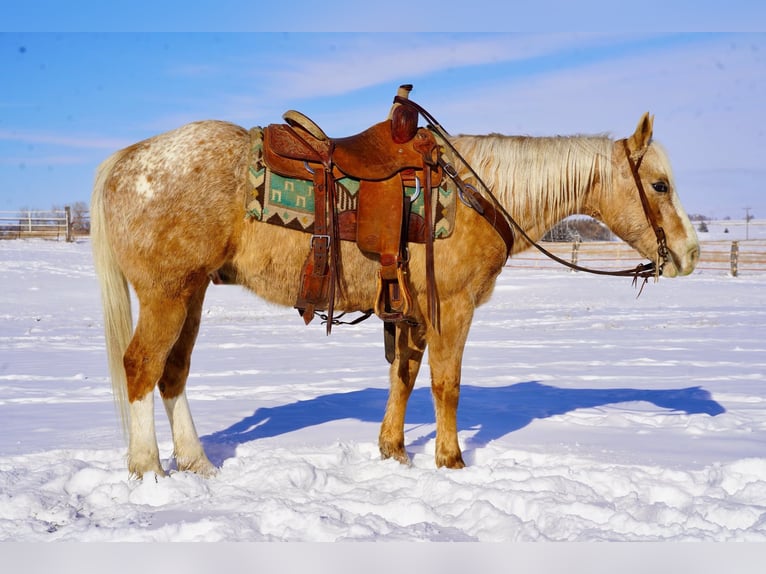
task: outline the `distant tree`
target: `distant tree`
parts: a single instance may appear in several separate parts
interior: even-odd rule
[[[82,201],[74,202],[70,207],[72,225],[72,230],[76,233],[89,233],[90,229],[90,221],[88,213],[88,204]]]
[[[546,233],[542,240],[544,241],[567,242],[582,240],[583,241],[612,241],[614,238],[610,230],[604,225],[598,221],[589,217],[575,216],[566,219],[558,223]]]
[[[709,230],[706,221],[702,220],[699,225],[697,230],[703,233],[707,233]]]

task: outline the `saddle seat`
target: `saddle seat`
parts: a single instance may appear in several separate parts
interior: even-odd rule
[[[335,192],[336,180],[346,177],[359,181],[355,240],[361,250],[379,257],[377,296],[374,311],[386,322],[412,320],[412,302],[407,279],[407,244],[409,216],[409,200],[404,187],[415,187],[417,179],[424,188],[426,207],[427,244],[433,241],[431,206],[431,191],[441,183],[442,172],[438,164],[439,147],[431,130],[418,127],[418,112],[395,102],[388,118],[353,136],[333,139],[303,113],[291,110],[284,114],[285,124],[271,124],[264,129],[263,157],[267,167],[282,176],[312,181],[314,190],[315,219],[310,251],[302,272],[302,281],[296,306],[308,325],[317,310],[328,310],[328,334],[331,328],[339,252]],[[412,86],[401,86],[397,95],[406,98]]]
[[[437,145],[433,134],[425,128],[417,128],[412,138],[404,145],[394,142],[391,135],[393,128],[392,120],[383,121],[358,134],[342,138],[330,138],[310,119],[300,114],[304,123],[300,124],[295,122],[297,112],[290,110],[284,114],[288,124],[271,124],[264,129],[264,154],[267,165],[274,171],[284,176],[310,180],[315,164],[322,164],[327,168],[331,165],[335,178],[339,179],[345,176],[362,181],[381,181],[390,178],[404,170],[423,170],[423,153],[428,153]]]

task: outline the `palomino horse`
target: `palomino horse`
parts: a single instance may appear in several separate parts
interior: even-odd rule
[[[125,148],[107,159],[98,170],[91,206],[93,250],[104,302],[106,339],[113,388],[129,435],[128,468],[135,477],[150,472],[163,475],[154,427],[154,388],[158,388],[171,424],[177,468],[207,475],[216,471],[204,452],[193,423],[185,392],[192,350],[198,332],[204,297],[212,275],[220,270],[268,301],[292,307],[296,300],[301,270],[309,249],[308,234],[245,218],[249,138],[248,130],[219,120],[194,123]],[[646,258],[657,260],[657,238],[644,210],[626,154],[640,162],[639,175],[645,189],[651,217],[665,230],[668,254],[663,276],[687,275],[693,271],[700,252],[696,234],[680,204],[666,153],[652,140],[653,118],[645,113],[633,135],[624,140],[595,137],[522,138],[498,135],[453,137],[451,142],[487,184],[505,209],[535,241],[561,219],[579,212],[599,219]],[[410,246],[410,280],[417,321],[396,323],[395,358],[390,368],[390,393],[379,437],[380,454],[408,463],[404,442],[405,409],[427,346],[437,427],[435,461],[438,467],[461,468],[464,464],[458,442],[456,421],[463,351],[475,308],[489,299],[507,256],[506,244],[492,226],[472,208],[458,202],[453,234],[434,243],[435,276],[441,311],[440,328],[434,328],[421,311],[426,308],[426,276],[423,244]],[[341,244],[342,273],[335,308],[346,312],[372,309],[376,296],[376,260],[363,254],[352,241]],[[133,332],[128,284],[133,287],[140,306],[137,324]],[[514,253],[530,247],[526,240],[517,238]]]

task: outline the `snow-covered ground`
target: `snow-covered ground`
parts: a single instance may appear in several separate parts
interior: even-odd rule
[[[730,275],[703,271],[689,277],[648,284],[638,299],[629,279],[605,278],[564,271],[509,269],[501,274],[492,301],[478,310],[465,356],[458,428],[468,467],[458,471],[434,468],[434,419],[425,366],[408,409],[406,440],[413,466],[380,460],[376,443],[388,385],[379,321],[336,328],[328,339],[321,325],[304,326],[294,310],[270,306],[236,287],[210,287],[188,387],[192,411],[207,451],[221,471],[210,480],[177,471],[164,479],[129,480],[124,459],[125,450],[107,378],[99,297],[87,239],[77,243],[24,240],[0,241],[0,540],[9,541],[689,541],[766,541],[766,274]],[[164,466],[172,465],[171,440],[162,407],[157,409],[159,439]]]

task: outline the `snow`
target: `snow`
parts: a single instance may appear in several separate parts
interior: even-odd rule
[[[328,339],[321,324],[305,327],[294,310],[271,306],[236,287],[210,287],[187,390],[197,429],[219,474],[207,479],[182,471],[139,481],[128,479],[124,444],[107,377],[99,298],[87,239],[74,243],[24,240],[0,241],[0,540],[21,542],[302,541],[766,541],[766,272],[734,276],[702,270],[689,277],[648,284],[639,298],[628,280],[552,270],[505,269],[491,301],[477,312],[465,355],[458,432],[468,467],[455,471],[433,467],[435,425],[425,365],[409,405],[405,441],[414,463],[409,467],[379,457],[376,437],[387,395],[388,375],[379,321],[336,328]],[[164,411],[158,407],[156,417],[163,467],[173,470],[172,444]]]

